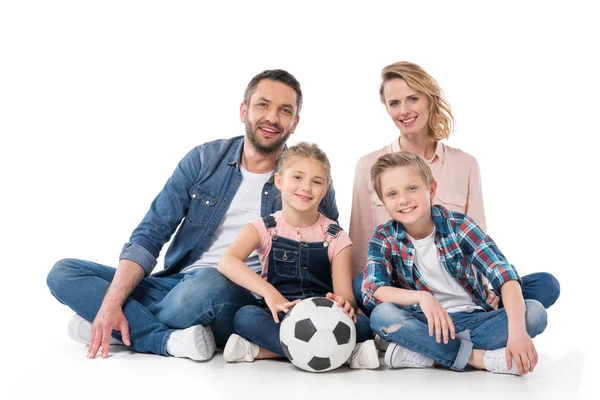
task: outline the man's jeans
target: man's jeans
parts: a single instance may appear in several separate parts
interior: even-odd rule
[[[142,279],[123,306],[123,311],[128,322],[131,342],[130,348],[135,351],[167,355],[166,348],[167,341],[174,329],[182,329],[198,324],[211,326],[218,347],[223,348],[230,335],[234,332],[233,319],[237,311],[245,305],[258,304],[252,293],[228,280],[214,268],[207,267],[194,270],[186,274],[175,274],[164,277],[149,276]],[[90,322],[94,320],[107,290],[117,269],[83,260],[65,259],[56,263],[46,279],[51,292],[59,301]],[[113,331],[112,336],[119,340],[123,339],[118,331]]]
[[[394,342],[410,350],[429,356],[442,365],[460,371],[464,369],[471,355],[473,349],[491,350],[506,347],[508,336],[508,322],[505,308],[488,312],[480,311],[469,313],[450,313],[457,334],[455,340],[449,339],[449,344],[437,343],[435,336],[429,336],[429,330],[426,317],[422,312],[407,311],[392,303],[382,303],[374,308],[370,318],[372,330],[387,341]],[[547,324],[547,315],[544,306],[536,300],[526,300],[526,329],[530,337],[534,337],[543,332]]]
[[[235,328],[238,334],[248,340],[274,353],[284,356],[280,341],[280,333],[281,322],[286,315],[282,312],[278,313],[280,323],[276,323],[269,308],[257,306],[245,306],[235,316],[234,322]],[[356,343],[360,343],[373,338],[373,333],[369,325],[369,321],[367,317],[363,315],[357,315],[357,322],[355,323],[356,333]]]
[[[547,309],[554,304],[560,294],[560,285],[557,279],[551,273],[540,272],[522,276],[522,292],[524,300],[531,299],[536,300],[542,304]],[[361,288],[364,275],[361,273],[353,279],[353,290],[356,301],[359,307],[366,315],[370,314],[363,305]],[[503,308],[502,298],[500,298],[499,308]]]

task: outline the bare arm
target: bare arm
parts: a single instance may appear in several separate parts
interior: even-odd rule
[[[505,283],[501,286],[501,292],[508,321],[507,363],[511,368],[513,357],[521,375],[533,371],[538,360],[538,355],[532,340],[527,332],[525,317],[526,309],[520,284],[517,280],[512,280]]]
[[[352,252],[352,246],[348,246],[337,253],[332,261],[332,273],[333,293],[328,293],[326,297],[337,302],[338,306],[342,307],[345,313],[356,322],[355,312],[356,304],[352,288],[352,272],[351,268]]]
[[[102,347],[102,357],[107,358],[109,351],[109,346],[111,335],[113,330],[120,331],[124,344],[130,346],[130,341],[128,323],[123,313],[122,307],[128,297],[144,276],[144,269],[138,264],[132,261],[126,259],[122,259],[119,264],[112,282],[108,288],[101,306],[93,322],[88,353],[88,358],[94,358],[100,347]]]
[[[298,302],[290,302],[286,299],[269,283],[254,272],[245,263],[245,259],[260,245],[260,239],[256,228],[251,224],[247,224],[242,231],[236,240],[226,251],[218,263],[218,270],[229,279],[233,282],[263,297],[271,311],[275,322],[280,322],[277,314],[278,310],[287,313],[292,305]]]

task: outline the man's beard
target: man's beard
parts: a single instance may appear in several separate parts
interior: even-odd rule
[[[263,145],[259,140],[258,136],[252,125],[250,121],[246,120],[245,125],[246,131],[246,135],[249,139],[254,148],[258,151],[263,154],[269,154],[279,150],[281,146],[285,143],[293,131],[293,129],[286,133],[282,133],[277,139],[268,146]],[[284,131],[276,124],[275,128],[281,132]]]

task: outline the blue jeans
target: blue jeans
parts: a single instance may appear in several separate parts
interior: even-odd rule
[[[234,321],[235,330],[239,335],[252,342],[274,353],[285,356],[281,346],[279,336],[281,323],[277,324],[274,320],[269,307],[263,307],[250,305],[242,308],[236,313]],[[359,343],[373,338],[373,334],[367,317],[363,315],[357,315],[356,330],[356,342]],[[278,315],[280,322],[286,314],[279,312]]]
[[[223,348],[230,335],[234,333],[233,320],[236,312],[242,307],[249,304],[258,304],[252,293],[228,280],[214,268],[208,267],[194,270],[186,274],[175,274],[164,277],[149,276],[142,279],[123,305],[123,311],[129,325],[131,344],[130,348],[135,351],[166,355],[166,343],[174,329],[180,329],[199,324],[211,326],[218,347]],[[90,322],[94,320],[103,300],[105,294],[114,276],[116,269],[84,260],[65,259],[56,263],[46,279],[51,292],[59,301]],[[112,336],[121,341],[121,334],[114,330]]]
[[[455,340],[450,339],[448,344],[436,342],[435,335],[430,337],[426,316],[421,312],[406,311],[393,303],[382,303],[375,307],[370,317],[371,326],[376,333],[387,341],[392,341],[410,350],[429,356],[442,365],[460,371],[464,369],[471,355],[473,349],[492,350],[505,347],[508,339],[508,322],[505,309],[500,309],[488,312],[456,313],[449,314],[453,321],[457,335]],[[543,332],[547,324],[547,315],[544,306],[536,300],[526,300],[526,329],[530,337],[534,337]]]
[[[550,273],[541,272],[522,276],[522,292],[524,299],[531,299],[536,300],[542,304],[547,309],[555,303],[560,294],[560,284],[556,278]],[[361,288],[363,280],[363,274],[361,273],[353,279],[353,290],[356,301],[360,309],[367,315],[371,314],[363,305]],[[500,297],[499,309],[503,307],[502,300]]]

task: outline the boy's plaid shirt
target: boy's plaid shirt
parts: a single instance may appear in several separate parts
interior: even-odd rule
[[[469,217],[461,213],[451,211],[440,205],[434,205],[431,211],[436,230],[435,243],[442,263],[446,269],[466,291],[477,305],[488,311],[493,309],[486,302],[486,296],[482,278],[482,274],[488,279],[497,293],[502,284],[510,280],[521,280],[514,266],[509,264],[492,239]],[[362,290],[363,304],[371,311],[379,302],[374,296],[375,290],[382,286],[390,286],[412,290],[429,291],[419,271],[414,265],[415,249],[401,224],[393,220],[376,227],[370,241],[367,265],[365,269]],[[407,307],[416,311],[420,310],[418,305]]]

